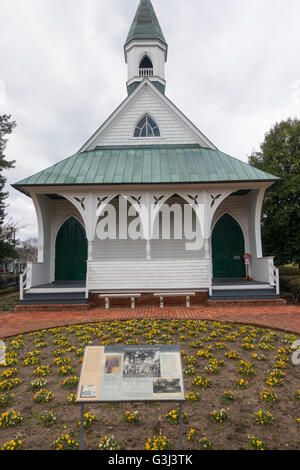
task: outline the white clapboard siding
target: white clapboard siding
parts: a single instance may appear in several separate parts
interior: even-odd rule
[[[126,106],[126,107],[101,134],[90,143],[88,150],[95,148],[98,145],[131,145],[137,143],[133,136],[136,124],[141,117],[147,112],[156,122],[159,127],[161,136],[150,138],[138,138],[139,145],[160,144],[158,143],[168,144],[199,143],[199,138],[195,134],[179,116],[154,93],[149,87],[145,87],[140,92],[137,97]]]
[[[192,260],[199,259],[203,258],[203,250],[198,251],[192,250],[186,250],[185,243],[192,243],[187,240],[178,240],[172,239],[170,240],[151,240],[151,256],[152,260],[167,259],[173,260],[176,259],[183,259]]]
[[[141,239],[142,240],[119,240],[121,239],[113,240],[108,239],[106,240],[100,240],[96,239],[93,241],[92,260],[100,260],[107,261],[111,260],[113,261],[120,260],[146,260],[146,241]]]
[[[195,289],[208,288],[209,282],[209,260],[175,260],[155,261],[141,261],[137,262],[133,261],[105,262],[89,262],[89,290],[119,290],[128,289],[132,290],[136,289],[141,290],[158,289]]]

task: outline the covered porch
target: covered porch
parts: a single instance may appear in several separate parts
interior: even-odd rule
[[[262,257],[260,229],[261,206],[265,189],[257,182],[251,190],[248,186],[241,190],[236,186],[228,187],[190,187],[182,188],[162,187],[145,190],[145,188],[123,189],[121,196],[114,188],[107,188],[106,192],[77,190],[48,193],[49,189],[35,190],[32,194],[38,216],[39,230],[39,262],[28,263],[26,273],[21,277],[20,288],[21,303],[32,301],[62,300],[64,304],[73,300],[87,303],[90,295],[108,292],[133,292],[153,294],[159,291],[174,292],[181,290],[206,293],[212,299],[221,294],[238,297],[244,295],[270,298],[279,296],[279,276],[271,257]],[[169,239],[165,239],[160,232],[154,237],[155,223],[163,206],[168,206],[171,223],[174,216],[173,203],[178,206],[189,205],[193,215],[193,225],[199,224],[201,237],[199,249],[188,251],[185,247],[190,240],[184,236],[178,237],[172,228]],[[128,212],[126,226],[134,223],[142,233],[138,239],[129,239],[122,236],[122,218],[117,211],[117,238],[102,240],[98,237],[99,224],[105,217],[109,204],[115,206],[120,199],[126,201]],[[251,282],[244,282],[245,270],[243,256],[245,252],[252,254],[249,269]]]

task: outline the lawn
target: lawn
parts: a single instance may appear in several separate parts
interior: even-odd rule
[[[245,449],[252,448],[285,449],[300,449],[300,366],[293,366],[291,361],[292,343],[297,339],[295,335],[252,326],[206,321],[171,321],[134,320],[125,322],[108,322],[56,328],[7,339],[7,366],[0,366],[0,448],[9,447],[32,449],[78,448],[79,434],[79,406],[73,403],[85,345],[180,343],[187,401],[184,405],[184,449]],[[144,449],[148,440],[147,448],[152,448],[154,435],[158,437],[154,447],[178,449],[179,426],[175,406],[168,403],[134,403],[130,405],[119,403],[115,404],[86,405],[86,448],[94,449],[110,447],[116,449],[123,447],[127,450]],[[105,436],[115,436],[109,443]]]
[[[0,295],[0,313],[8,312],[14,310],[14,307],[20,303],[19,298],[19,294],[14,293],[14,289],[10,288],[12,292],[8,294],[7,291],[4,295]]]

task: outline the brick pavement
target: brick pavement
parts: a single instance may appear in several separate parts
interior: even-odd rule
[[[86,311],[59,311],[53,312],[49,311],[33,312],[24,312],[4,313],[0,314],[0,338],[12,336],[19,334],[66,325],[88,323],[103,321],[109,321],[150,318],[167,320],[178,319],[194,319],[244,323],[279,329],[300,334],[300,306],[284,305],[245,307],[237,306],[220,307],[204,305],[197,305],[190,308],[182,307],[168,307],[161,309],[155,306],[140,306],[135,309],[125,308],[111,308],[109,311],[102,308],[97,308]]]

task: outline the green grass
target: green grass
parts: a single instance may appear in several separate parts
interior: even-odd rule
[[[19,291],[19,289],[15,286],[11,286],[13,287],[8,287],[4,289],[0,289],[0,298],[9,294],[15,293]]]
[[[6,312],[13,311],[15,306],[19,304],[19,295],[17,294],[15,295],[11,295],[3,297],[0,297],[0,313]]]

